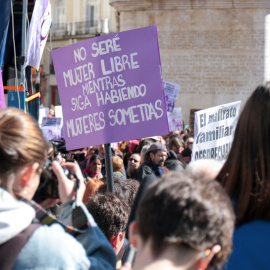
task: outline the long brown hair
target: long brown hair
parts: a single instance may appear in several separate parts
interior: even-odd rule
[[[236,218],[236,225],[239,226],[250,221],[257,219],[261,219],[270,221],[270,167],[270,82],[263,85],[258,86],[247,101],[238,121],[231,150],[226,161],[217,178],[222,184],[230,196],[235,206]]]
[[[37,121],[29,115],[26,114],[21,110],[14,108],[0,109],[0,184],[11,192],[12,192],[12,176],[24,165],[36,162],[41,164],[46,160],[47,145],[39,128]]]

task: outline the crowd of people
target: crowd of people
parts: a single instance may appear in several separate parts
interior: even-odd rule
[[[217,161],[204,159],[190,162],[194,136],[191,130],[174,131],[165,136],[156,136],[111,144],[113,193],[108,188],[104,145],[91,146],[66,152],[63,141],[45,141],[36,121],[21,110],[10,108],[0,110],[0,269],[122,269],[146,270],[173,269],[268,269],[267,246],[270,228],[270,213],[267,208],[270,204],[270,143],[268,143],[270,131],[270,82],[257,87],[245,104],[238,121],[231,150],[224,164]],[[136,255],[130,259],[130,249],[136,250]],[[47,188],[45,197],[41,197],[41,191]]]

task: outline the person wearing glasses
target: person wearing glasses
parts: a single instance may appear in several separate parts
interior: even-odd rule
[[[127,174],[127,178],[135,179],[136,177],[136,173],[141,163],[141,158],[139,154],[132,154],[129,159],[128,161],[127,172],[126,170]]]
[[[136,179],[140,182],[144,180],[146,176],[151,175],[155,176],[156,178],[160,178],[161,176],[165,174],[165,172],[161,167],[165,166],[164,165],[165,160],[167,159],[168,153],[167,149],[165,145],[161,143],[153,143],[149,148],[147,152],[146,151],[145,159],[144,163],[138,168],[136,175]]]

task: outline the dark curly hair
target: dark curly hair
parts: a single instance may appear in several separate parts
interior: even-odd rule
[[[152,185],[140,204],[138,210],[138,231],[143,241],[151,240],[153,256],[158,257],[167,247],[172,245],[179,246],[184,246],[204,252],[206,249],[210,249],[217,244],[221,246],[221,252],[215,255],[209,266],[218,266],[227,259],[231,252],[232,246],[232,238],[234,226],[234,215],[230,200],[224,189],[218,182],[204,179],[200,179],[190,173],[173,172],[168,174]]]
[[[130,207],[126,203],[122,201],[115,195],[112,193],[98,194],[97,192],[96,195],[89,200],[86,206],[88,210],[92,215],[100,228],[107,238],[109,240],[117,234],[121,232],[125,232],[127,224],[130,211]]]

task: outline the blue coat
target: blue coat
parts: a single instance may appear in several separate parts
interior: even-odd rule
[[[235,229],[234,233],[233,242],[233,251],[228,261],[224,266],[223,269],[230,270],[255,270],[257,269],[262,270],[266,270],[270,269],[270,253],[269,249],[270,237],[270,222],[262,220],[254,220],[239,227]]]
[[[13,268],[14,270],[18,269],[22,270],[39,269],[37,270],[48,269],[97,269],[104,270],[115,269],[116,261],[116,255],[109,242],[96,224],[94,220],[85,207],[82,202],[78,202],[86,214],[91,226],[87,230],[86,234],[81,234],[75,238],[69,234],[65,232],[62,226],[58,224],[54,224],[49,226],[45,225],[41,226],[37,229],[33,233],[26,244],[21,251]],[[72,207],[71,203],[66,203],[60,207],[59,218],[67,224],[70,224]]]

